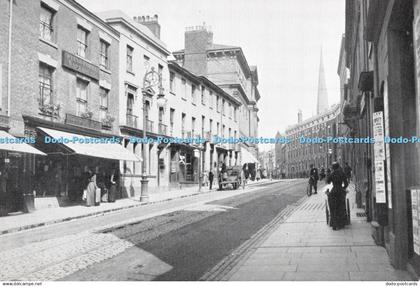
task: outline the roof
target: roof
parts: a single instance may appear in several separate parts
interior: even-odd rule
[[[97,13],[98,16],[104,20],[109,24],[120,22],[123,22],[126,26],[130,28],[135,32],[141,37],[159,49],[167,55],[171,54],[170,53],[165,43],[153,34],[149,28],[141,24],[136,22],[129,16],[120,10],[108,10],[110,11],[105,11]]]
[[[236,46],[225,45],[219,44],[211,44],[211,46],[207,48],[207,51],[223,50],[234,49],[240,49],[240,47]],[[173,52],[173,54],[181,54],[185,52],[185,49],[183,49]]]
[[[311,122],[330,114],[334,114],[333,113],[338,111],[340,106],[339,104],[334,104],[333,106],[321,113],[311,117],[305,120],[300,123],[289,126],[286,128],[286,132],[290,131],[291,130],[300,126],[303,126]]]
[[[206,50],[206,52],[212,52],[226,50],[234,50],[239,51],[239,61],[244,71],[245,75],[247,78],[251,74],[251,70],[249,65],[243,52],[241,47],[237,46],[233,46],[218,44],[211,44]],[[185,54],[185,49],[184,49],[173,52],[173,56]]]

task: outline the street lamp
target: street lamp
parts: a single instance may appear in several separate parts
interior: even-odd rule
[[[146,169],[147,164],[146,159],[146,149],[147,131],[146,102],[148,98],[152,99],[155,93],[152,87],[158,86],[159,90],[156,101],[158,108],[164,107],[166,103],[166,99],[164,98],[162,82],[162,74],[155,71],[153,66],[144,76],[143,81],[142,95],[143,107],[143,137],[142,164],[141,190],[140,202],[148,202],[149,198],[148,191],[148,181]]]

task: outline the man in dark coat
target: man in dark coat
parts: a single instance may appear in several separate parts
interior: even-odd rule
[[[346,176],[348,183],[350,183],[352,173],[352,169],[348,164],[346,161],[344,168],[344,173]]]
[[[311,169],[309,175],[310,195],[311,193],[312,195],[312,188],[314,188],[314,194],[317,194],[317,183],[319,179],[318,170],[319,169],[315,168],[313,164],[310,165]]]
[[[209,189],[212,190],[212,186],[214,178],[214,174],[213,174],[212,170],[210,170],[208,175],[209,183]]]
[[[339,163],[335,162],[332,165],[333,170],[331,174],[327,178],[327,182],[328,184],[332,183],[333,185],[332,189],[328,194],[328,203],[330,211],[331,225],[335,231],[344,227],[347,219],[346,214],[346,206],[345,202],[346,194],[346,190],[348,183],[346,176],[340,167]]]

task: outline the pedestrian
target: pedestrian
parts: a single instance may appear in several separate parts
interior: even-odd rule
[[[331,175],[331,171],[330,168],[327,168],[326,175],[326,179]]]
[[[209,190],[212,190],[212,187],[214,178],[214,174],[212,170],[210,170],[208,175],[209,183]]]
[[[317,194],[317,183],[319,179],[318,171],[317,167],[316,169],[312,163],[310,166],[310,169],[311,167],[309,174],[309,178],[310,196],[312,193],[312,187],[314,190],[314,194]]]
[[[86,188],[86,206],[90,207],[95,205],[95,199],[96,191],[98,188],[96,184],[96,174],[94,173],[90,173],[89,182]]]
[[[322,166],[320,170],[320,175],[319,173],[320,177],[320,181],[324,180],[326,176],[325,172],[325,168]]]
[[[112,173],[109,180],[110,183],[108,197],[108,202],[115,202],[116,198],[118,179],[119,181],[118,171],[117,169],[113,169]]]
[[[333,183],[333,186],[331,190],[328,194],[328,201],[330,212],[331,225],[334,231],[344,227],[346,223],[347,218],[346,213],[346,205],[345,201],[346,193],[346,189],[348,185],[347,179],[338,162],[334,162],[332,165],[333,170],[331,174],[327,178],[327,184]]]
[[[344,171],[344,173],[346,176],[348,183],[350,183],[352,173],[352,169],[348,164],[348,162],[345,162]]]

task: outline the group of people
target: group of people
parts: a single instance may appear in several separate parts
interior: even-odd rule
[[[311,165],[309,180],[309,195],[312,195],[312,189],[314,189],[314,194],[317,194],[317,181],[325,179],[327,184],[332,184],[331,190],[327,190],[328,202],[330,213],[330,224],[334,231],[343,228],[346,224],[347,220],[346,205],[346,189],[350,183],[352,170],[346,161],[344,168],[343,169],[337,161],[332,164],[332,172],[328,167],[326,175],[323,167],[318,175],[318,169]]]
[[[115,202],[117,190],[118,176],[118,170],[114,170],[108,175],[104,172],[100,174],[97,174],[91,171],[86,171],[86,187],[83,192],[83,199],[88,207],[93,206],[98,206],[102,202]]]

